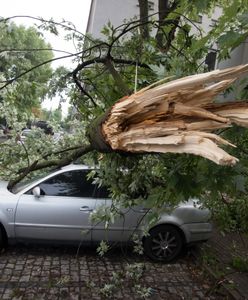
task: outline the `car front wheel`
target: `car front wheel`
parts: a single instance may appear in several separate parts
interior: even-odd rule
[[[6,245],[6,236],[4,230],[1,226],[1,223],[0,225],[0,250],[4,248]]]
[[[144,248],[146,255],[150,258],[155,261],[165,262],[169,262],[173,260],[178,256],[182,249],[183,243],[183,239],[179,231],[176,227],[169,225],[161,225],[150,230],[149,235],[144,242]]]

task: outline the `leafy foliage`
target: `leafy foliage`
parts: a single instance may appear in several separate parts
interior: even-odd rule
[[[18,26],[12,23],[2,21],[0,24],[0,48],[1,64],[0,71],[3,78],[1,85],[2,86],[9,82],[13,84],[8,89],[4,96],[3,102],[4,101],[14,104],[20,115],[25,112],[30,112],[32,107],[39,107],[41,102],[49,90],[47,84],[52,73],[52,70],[49,64],[42,65],[38,68],[33,69],[32,72],[27,72],[34,67],[52,59],[53,55],[51,50],[51,46],[44,41],[38,34],[37,30],[31,27],[26,29],[24,26]],[[26,72],[28,73],[22,76],[20,76]],[[14,80],[19,77],[18,81]]]
[[[101,167],[98,173],[100,183],[111,187],[113,197],[124,206],[137,204],[143,202],[146,207],[152,207],[158,215],[164,205],[175,206],[191,197],[198,197],[203,204],[211,209],[214,217],[218,219],[223,227],[227,229],[241,228],[247,230],[246,196],[247,180],[246,172],[247,164],[247,154],[241,149],[245,149],[247,130],[234,128],[220,134],[227,135],[237,146],[234,154],[240,158],[240,163],[234,167],[219,167],[210,162],[203,159],[186,155],[175,155],[171,154],[163,155],[127,156],[115,153],[111,154],[101,155],[101,159],[94,157]],[[180,26],[166,54],[157,47],[156,37],[152,33],[148,41],[140,39],[139,31],[135,26],[135,20],[133,21],[134,29],[129,32],[127,37],[124,33],[111,49],[111,55],[131,60],[138,63],[146,63],[150,69],[138,68],[138,87],[141,88],[157,79],[172,75],[178,77],[204,71],[206,67],[204,63],[206,55],[214,44],[218,44],[218,60],[228,58],[231,52],[247,38],[246,1],[193,1],[189,5],[188,1],[180,1],[180,6],[167,16],[174,19],[180,14]],[[104,92],[104,98],[94,88],[95,98],[102,99],[107,107],[113,103],[110,99],[116,100],[121,97],[112,88],[113,79],[106,75],[107,69],[103,66],[103,75],[93,66],[89,71],[82,70],[81,74],[87,74],[87,78],[94,75],[94,85],[98,87],[98,91]],[[193,33],[194,23],[188,22],[188,18],[195,19],[199,13],[212,13],[217,4],[222,5],[223,13],[218,22],[206,35],[199,27],[197,33]],[[130,89],[134,88],[135,66],[116,64],[115,66],[125,79],[126,83]],[[119,33],[123,33],[123,28],[114,29],[109,23],[102,32],[107,36],[106,41],[111,41]],[[168,23],[164,27],[164,34],[169,35]],[[150,29],[157,26],[156,23],[151,23]],[[95,51],[91,51],[92,56],[96,55]],[[150,218],[156,218],[156,214]],[[235,92],[238,87],[234,87]],[[242,131],[242,136],[238,133]]]
[[[178,2],[170,1],[171,6],[164,22],[157,22],[157,15],[150,16],[148,27],[150,31],[149,39],[142,39],[140,28],[145,25],[137,17],[116,28],[109,22],[102,30],[103,38],[99,40],[89,36],[84,37],[72,27],[67,27],[67,39],[73,41],[78,52],[74,57],[77,67],[70,74],[64,67],[56,70],[52,78],[50,68],[42,66],[20,78],[1,96],[7,99],[1,108],[9,122],[14,127],[13,138],[17,135],[23,125],[19,123],[17,115],[27,106],[36,104],[48,92],[46,84],[50,78],[49,96],[59,95],[61,99],[68,97],[76,109],[68,119],[73,124],[73,135],[66,135],[65,139],[55,144],[41,133],[41,138],[34,143],[27,141],[24,148],[13,139],[1,145],[2,149],[10,149],[11,158],[8,151],[4,150],[1,155],[1,177],[8,177],[17,170],[36,160],[43,161],[66,157],[68,151],[56,154],[57,150],[88,142],[85,134],[87,127],[91,126],[93,120],[104,112],[120,98],[128,93],[132,93],[136,85],[139,89],[164,77],[172,76],[177,78],[206,70],[205,56],[213,46],[218,45],[218,61],[228,58],[231,52],[247,38],[248,31],[247,22],[247,0],[226,0],[190,1],[182,0]],[[87,162],[101,166],[97,172],[98,182],[109,187],[113,196],[115,206],[108,211],[99,211],[94,218],[105,218],[106,226],[113,221],[121,206],[126,207],[142,203],[149,208],[153,208],[153,214],[149,214],[150,222],[154,222],[161,211],[175,206],[191,197],[196,197],[212,210],[214,215],[229,229],[238,226],[247,231],[247,202],[245,194],[247,187],[247,154],[245,150],[247,145],[247,130],[234,128],[218,134],[227,136],[238,145],[234,155],[240,158],[240,163],[234,167],[219,167],[204,159],[187,155],[130,155],[118,153],[104,154],[90,153],[83,159]],[[1,23],[2,28],[0,41],[3,49],[9,47],[21,49],[25,46],[27,31],[29,34],[29,43],[34,48],[44,48],[48,47],[38,36],[34,29],[28,29],[11,24]],[[26,59],[16,61],[12,52],[3,52],[4,70],[1,74],[7,81],[34,65],[51,58],[51,52],[16,52]],[[199,14],[212,14],[217,4],[224,11],[215,26],[207,34],[192,20],[196,20]],[[64,22],[58,23],[41,19],[42,23],[38,28],[51,32],[56,35],[60,34],[57,25],[68,26]],[[246,96],[243,88],[247,86],[247,81],[241,82],[242,90],[239,98]],[[162,35],[162,45],[158,41],[157,31]],[[6,103],[12,107],[7,110]],[[23,119],[29,119],[29,114]],[[237,86],[232,89],[238,91]],[[8,30],[12,33],[7,36]],[[47,156],[48,152],[54,153]]]

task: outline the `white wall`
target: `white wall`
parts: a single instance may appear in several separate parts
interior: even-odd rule
[[[134,17],[134,16],[139,14],[139,9],[137,5],[139,0],[92,0],[90,15],[88,23],[87,32],[88,32],[97,38],[101,37],[101,31],[104,25],[108,23],[109,20],[112,23],[114,27],[116,27],[122,24],[124,19],[129,19]]]
[[[132,18],[136,15],[139,15],[138,0],[92,0],[90,14],[88,22],[87,31],[95,37],[99,38],[102,37],[100,32],[104,25],[110,20],[114,27],[116,27],[122,24],[124,19],[128,19]],[[225,68],[231,66],[248,63],[248,40],[244,43],[238,48],[233,51],[231,55],[231,59],[226,60],[216,64],[216,68]],[[212,29],[213,21],[218,19],[222,13],[222,9],[217,5],[212,15],[209,18],[206,14],[202,16],[202,23],[196,23],[196,25],[202,28],[206,33]],[[154,0],[154,11],[150,11],[151,14],[157,11],[158,1]],[[192,32],[196,34],[198,33],[197,29],[193,27]],[[213,48],[217,48],[215,44]]]

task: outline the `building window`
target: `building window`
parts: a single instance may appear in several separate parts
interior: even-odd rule
[[[198,15],[197,20],[196,18],[195,22],[200,23],[202,23],[203,17],[202,15]]]
[[[219,21],[215,19],[211,19],[210,27],[216,27],[216,26],[218,22]]]
[[[210,51],[207,55],[205,61],[205,63],[207,66],[208,71],[211,71],[215,69],[216,62],[217,52],[215,51]]]
[[[148,10],[150,11],[154,11],[154,2],[152,1],[148,1]],[[138,5],[137,3],[137,7],[140,7],[139,3]]]
[[[152,1],[148,1],[148,8],[150,11],[154,11],[154,2]]]

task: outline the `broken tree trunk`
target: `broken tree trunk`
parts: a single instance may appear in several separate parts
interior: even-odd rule
[[[236,67],[199,74],[179,79],[166,83],[159,82],[139,91],[131,96],[122,98],[113,105],[110,110],[92,124],[92,130],[89,134],[92,145],[96,150],[104,152],[115,151],[119,151],[137,153],[150,153],[154,152],[169,153],[188,153],[204,157],[218,164],[225,165],[234,165],[238,160],[219,147],[219,145],[233,145],[212,132],[218,129],[229,127],[235,124],[248,127],[248,103],[242,102],[214,103],[214,99],[217,95],[228,87],[238,78],[242,75],[248,72],[248,65],[242,65]]]

